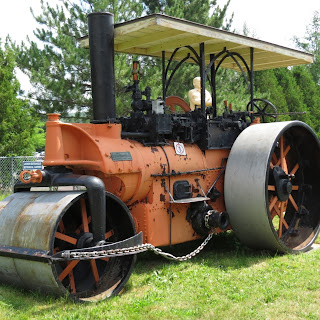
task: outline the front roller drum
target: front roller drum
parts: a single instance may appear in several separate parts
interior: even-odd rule
[[[270,123],[253,125],[243,131],[236,140],[231,150],[226,168],[224,193],[226,206],[230,219],[231,226],[239,240],[249,247],[289,253],[295,253],[308,250],[316,239],[319,232],[320,214],[320,147],[318,139],[310,127],[300,121],[291,121],[289,122]]]
[[[52,255],[61,251],[87,247],[92,242],[91,223],[91,216],[85,192],[18,192],[4,199],[0,204],[0,245],[18,248],[25,248],[26,252],[31,251],[37,256],[37,250]],[[5,256],[0,256],[0,282],[10,284],[32,290],[39,290],[62,296],[69,294],[76,300],[89,301],[100,300],[119,293],[131,275],[135,260],[135,256],[127,256],[86,260],[61,261],[57,263],[52,263]],[[106,214],[107,218],[105,240],[110,243],[127,239],[136,233],[135,226],[129,211],[123,202],[112,194],[106,193]]]

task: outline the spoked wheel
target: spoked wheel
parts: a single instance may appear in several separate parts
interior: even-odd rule
[[[320,203],[318,195],[320,190],[320,150],[319,141],[309,126],[298,121],[254,125],[243,131],[237,139],[231,150],[227,165],[225,179],[225,200],[232,228],[239,239],[245,244],[251,247],[283,252],[295,252],[306,251],[312,244],[319,233],[320,213]]]
[[[253,99],[254,112],[254,116],[261,117],[263,123],[268,122],[273,122],[277,121],[277,108],[269,101],[265,99]],[[250,101],[247,105],[247,111],[249,111],[251,107],[251,103]]]
[[[172,113],[176,113],[176,106],[180,107],[184,112],[188,112],[191,111],[190,107],[185,100],[181,98],[178,96],[170,96],[166,98],[165,102],[166,106],[169,106],[170,108],[170,112]]]
[[[118,294],[122,289],[131,275],[135,260],[133,255],[102,259],[90,260],[75,260],[52,263],[45,259],[40,259],[40,255],[51,255],[60,251],[78,248],[86,248],[92,240],[91,225],[91,216],[85,191],[43,192],[34,191],[30,192],[16,192],[0,202],[0,243],[2,247],[16,248],[17,253],[9,256],[0,255],[0,282],[18,286],[32,290],[38,290],[64,296],[68,294],[76,300],[89,301],[101,300],[110,296]],[[129,211],[125,204],[114,195],[106,193],[106,231],[105,238],[107,242],[115,242],[127,239],[136,234],[134,223]]]
[[[70,293],[72,297],[82,300],[100,300],[120,292],[131,274],[135,260],[133,256],[125,256],[123,257],[94,259],[88,260],[76,260],[61,262],[55,265],[55,270],[57,277],[60,282]],[[88,204],[84,197],[79,199],[63,216],[59,222],[55,235],[54,248],[54,253],[65,250],[69,250],[81,248],[85,248],[92,241],[91,224],[91,216],[88,210]],[[135,228],[131,216],[126,212],[127,208],[113,194],[107,194],[107,231],[104,238],[108,242],[115,242],[129,238],[135,234]]]

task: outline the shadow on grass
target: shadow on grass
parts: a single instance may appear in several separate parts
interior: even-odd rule
[[[195,263],[209,266],[215,268],[220,268],[236,269],[247,268],[257,263],[260,263],[268,259],[275,257],[276,254],[268,251],[258,250],[251,249],[241,244],[232,231],[228,231],[214,236],[203,250],[197,255],[191,259],[191,263]],[[180,262],[171,261],[151,252],[147,252],[138,255],[138,258],[134,273],[139,274],[160,269],[169,264],[175,264]],[[186,243],[175,245],[171,247],[165,247],[161,248],[164,252],[168,252],[176,256],[184,256],[197,248],[204,241],[202,239]]]
[[[226,233],[215,235],[207,245],[201,252],[186,263],[191,264],[198,264],[222,270],[238,269],[247,268],[255,264],[260,263],[274,257],[272,253],[265,251],[252,250],[243,245],[238,241],[233,232],[226,232]],[[0,286],[0,299],[4,305],[13,311],[23,314],[43,315],[47,312],[52,313],[55,309],[67,306],[72,309],[77,303],[66,297],[57,297],[53,295],[47,295],[37,292],[18,289],[10,286]],[[146,275],[159,272],[164,268],[171,265],[178,265],[179,262],[170,261],[152,252],[146,252],[138,255],[137,263],[134,269],[134,273],[138,275]],[[169,247],[160,248],[165,252],[169,252],[176,256],[182,256],[188,254],[199,246],[203,241],[202,239]],[[130,281],[125,287],[125,292],[130,292],[132,285]]]
[[[45,294],[38,291],[33,291],[21,289],[10,285],[1,284],[0,289],[0,305],[6,308],[6,310],[10,310],[13,314],[18,315],[18,314],[22,315],[21,319],[28,318],[27,315],[39,313],[40,314],[53,310],[57,308],[57,304],[64,306],[67,302],[71,305],[75,303],[66,297],[58,297],[52,294]],[[34,311],[40,307],[41,311]]]

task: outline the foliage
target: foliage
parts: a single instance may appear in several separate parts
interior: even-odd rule
[[[13,44],[14,49],[18,52],[17,59],[19,68],[28,75],[34,90],[30,94],[30,98],[37,100],[35,107],[38,112],[46,113],[59,112],[64,118],[73,117],[82,117],[87,118],[91,112],[90,108],[92,103],[90,94],[91,90],[90,77],[89,50],[78,47],[78,39],[82,36],[87,34],[87,13],[101,11],[108,11],[114,14],[115,22],[127,20],[141,15],[143,6],[136,1],[123,1],[89,0],[77,1],[61,0],[61,4],[51,8],[48,2],[41,0],[42,14],[33,16],[41,26],[34,33],[37,39],[41,41],[42,45],[28,39],[28,44],[24,43],[20,45]],[[117,72],[117,91],[126,84],[121,78],[128,68],[122,55],[117,55],[115,61]]]
[[[314,81],[308,67],[304,66],[299,66],[291,68],[281,68],[263,71],[259,72],[255,72],[255,78],[254,83],[255,85],[256,97],[264,98],[272,102],[280,113],[293,112],[306,113],[304,114],[299,114],[279,116],[279,120],[299,120],[305,122],[312,127],[318,136],[320,136],[320,128],[318,120],[320,115],[318,106],[320,102],[320,88]],[[257,97],[257,92],[264,93]]]
[[[179,18],[219,28],[224,25],[224,29],[229,30],[231,26],[233,16],[228,20],[226,20],[226,12],[230,2],[230,0],[221,8],[217,4],[217,0],[189,0],[185,1],[177,0],[143,0],[148,14],[157,13],[163,13],[173,17]]]
[[[313,17],[311,24],[307,27],[305,36],[302,40],[297,37],[294,37],[294,40],[297,46],[301,49],[314,55],[314,63],[309,65],[308,67],[310,71],[314,81],[320,86],[320,15],[319,11],[315,11]]]
[[[227,10],[230,0],[221,8],[217,5],[217,1],[190,0],[186,1],[176,0],[160,0],[156,1],[150,0],[143,0],[148,14],[155,13],[160,13],[194,22],[228,30],[230,29],[233,17],[233,14],[229,20],[225,19]],[[181,97],[188,101],[187,95],[189,90],[193,88],[192,82],[194,77],[199,76],[199,67],[196,65],[188,64],[184,64],[176,72],[168,89],[166,96],[176,95]],[[162,95],[161,76],[162,78],[162,68],[160,59],[140,58],[145,66],[149,65],[149,67],[145,69],[145,75],[141,83],[142,88],[146,85],[150,86],[153,90],[153,97],[155,98]],[[170,67],[168,74],[170,76],[171,72],[179,62],[173,62]]]
[[[6,46],[4,50],[0,48],[0,156],[11,156],[31,154],[35,151],[36,146],[35,143],[36,125],[38,120],[33,109],[29,105],[29,101],[18,98],[20,85],[14,73],[15,66],[14,53]],[[43,141],[40,141],[36,147],[44,146]]]
[[[34,33],[37,39],[41,41],[42,45],[30,40],[20,45],[13,44],[14,49],[18,52],[17,57],[18,65],[30,78],[33,89],[29,97],[37,101],[35,108],[38,112],[43,113],[57,112],[61,113],[63,118],[90,118],[92,105],[91,96],[89,53],[87,49],[80,48],[77,44],[77,38],[87,34],[87,20],[86,16],[89,12],[100,11],[108,11],[114,13],[116,23],[138,17],[145,13],[160,12],[215,26],[221,27],[225,18],[229,2],[221,8],[217,6],[216,1],[183,0],[155,1],[133,1],[125,0],[121,1],[101,0],[61,0],[61,4],[51,8],[49,3],[41,0],[42,8],[42,14],[34,17],[41,26]],[[115,58],[116,80],[116,102],[118,115],[128,114],[130,108],[130,94],[124,94],[123,88],[131,82],[130,56],[120,54],[116,54]],[[147,85],[153,88],[153,97],[162,96],[161,85],[161,77],[160,64],[157,60],[149,58],[144,59],[140,58],[144,68],[145,76],[141,84],[141,88]],[[185,67],[183,71],[177,74],[177,79],[193,79],[195,71],[192,67],[189,72]],[[176,94],[185,91],[185,82],[179,82]],[[231,19],[225,22],[225,30],[230,27]],[[156,10],[159,3],[160,10]]]
[[[319,266],[320,250],[298,255],[272,255],[267,252],[250,250],[238,243],[232,232],[215,237],[200,254],[189,261],[180,263],[170,262],[150,253],[140,254],[131,279],[121,295],[98,303],[77,304],[64,298],[57,298],[37,293],[24,291],[6,286],[0,286],[0,319],[129,319],[206,319],[277,319],[281,320],[294,319],[319,319],[320,315],[319,305],[320,299]],[[182,255],[196,247],[199,243],[191,243],[172,248],[175,255]]]

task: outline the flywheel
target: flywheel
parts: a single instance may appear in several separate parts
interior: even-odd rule
[[[320,216],[320,146],[318,138],[309,126],[299,121],[254,124],[243,131],[236,140],[231,150],[226,167],[224,192],[227,211],[230,217],[231,226],[239,240],[250,247],[288,253],[295,253],[308,250],[316,239],[319,232]]]
[[[86,192],[33,192],[18,192],[4,199],[0,204],[0,242],[1,248],[15,248],[15,251],[20,250],[21,254],[17,255],[0,256],[0,282],[22,287],[31,290],[39,290],[63,296],[68,294],[76,300],[85,301],[101,300],[110,296],[118,294],[122,289],[132,273],[135,260],[133,255],[120,257],[83,260],[60,261],[55,263],[40,261],[35,261],[41,252],[47,252],[49,256],[65,250],[86,248],[86,244],[92,239],[91,218]],[[136,234],[135,226],[129,211],[123,202],[112,194],[106,193],[106,230],[105,239],[108,244],[126,239]]]

